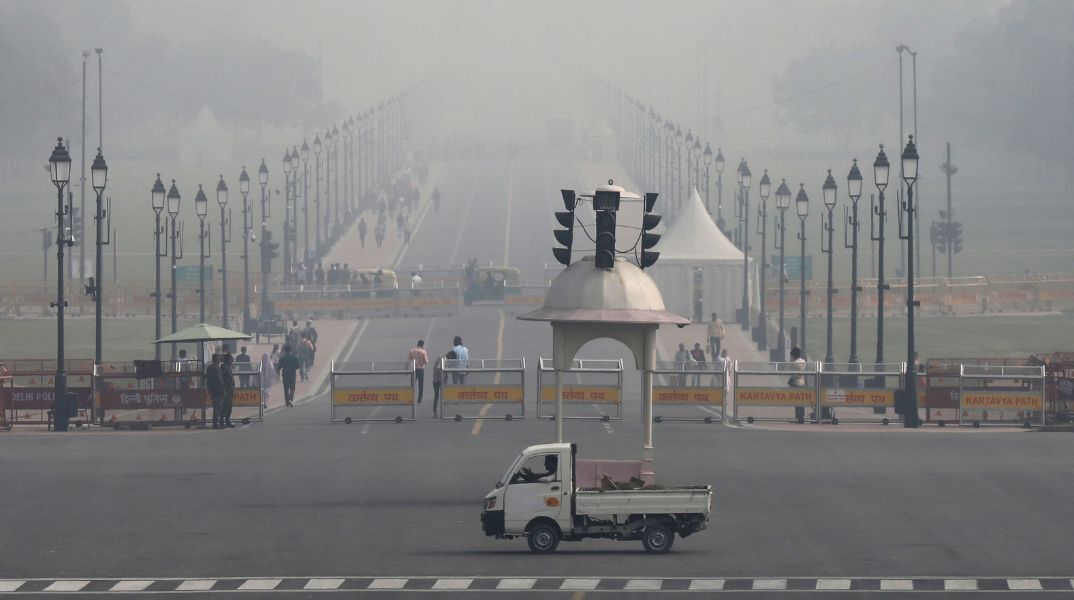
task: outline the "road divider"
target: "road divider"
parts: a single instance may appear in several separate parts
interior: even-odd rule
[[[570,369],[560,372],[561,384],[561,394],[564,404],[564,411],[582,404],[610,405],[614,414],[602,411],[594,414],[583,414],[572,408],[570,413],[562,415],[564,419],[577,419],[622,420],[623,359],[619,359],[575,359]],[[546,411],[549,406],[554,408],[556,399],[556,372],[551,359],[538,358],[538,387],[537,416],[541,419],[551,419],[555,417],[554,413]]]
[[[525,359],[481,359],[451,360],[444,358],[442,364],[443,379],[440,415],[440,419],[468,420],[501,419],[509,421],[519,418],[525,418]],[[466,405],[488,405],[474,415],[472,410],[464,410]]]
[[[414,361],[343,363],[332,361],[330,365],[330,398],[331,423],[342,422],[349,424],[356,422],[393,421],[397,423],[416,420],[416,400],[414,391],[415,377]],[[394,408],[394,415],[391,410],[386,411],[389,416],[379,417],[373,409],[383,407]]]

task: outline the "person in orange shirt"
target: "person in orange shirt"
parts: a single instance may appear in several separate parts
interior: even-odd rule
[[[416,347],[411,349],[408,354],[408,359],[414,361],[415,376],[418,388],[418,404],[422,403],[424,383],[424,369],[428,362],[428,356],[424,346],[424,340],[418,340]]]

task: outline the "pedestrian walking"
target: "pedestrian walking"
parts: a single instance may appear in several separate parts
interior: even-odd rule
[[[717,313],[713,312],[711,320],[708,325],[707,330],[708,341],[711,355],[715,360],[721,353],[722,340],[725,334],[723,322],[718,318]]]
[[[310,359],[310,365],[312,366],[315,362],[315,356],[318,349],[317,342],[318,344],[319,335],[311,319],[306,320],[305,332],[309,341],[312,343],[312,351]]]
[[[456,358],[454,351],[450,351],[443,355],[437,358],[433,370],[433,387],[434,391],[433,410],[433,416],[436,417],[439,415],[439,406],[443,381],[443,368],[445,360],[455,360]]]
[[[410,350],[408,354],[408,359],[414,362],[414,370],[418,393],[417,400],[417,404],[422,404],[424,384],[425,367],[428,362],[428,356],[424,348],[424,340],[419,339],[415,347]]]
[[[262,355],[259,367],[260,376],[259,381],[261,392],[261,403],[263,409],[268,408],[271,396],[271,390],[277,379],[276,372],[270,356],[267,352]]]
[[[233,368],[233,358],[231,354],[225,352],[220,363],[220,371],[224,392],[222,412],[222,421],[221,426],[229,428],[234,428],[231,419],[235,390]]]
[[[691,356],[694,360],[695,364],[693,365],[696,370],[701,371],[705,370],[706,361],[705,352],[702,348],[701,343],[695,343],[694,347],[690,352]],[[696,387],[700,387],[701,383],[701,374],[699,373],[694,375],[693,380],[693,385]]]
[[[694,360],[691,354],[686,348],[684,343],[678,343],[678,350],[674,356],[675,366],[677,370],[685,371],[693,369]],[[679,386],[685,386],[687,381],[687,377],[685,373],[677,377],[679,381]]]
[[[280,358],[276,369],[277,373],[281,375],[284,389],[285,402],[286,406],[293,406],[297,374],[301,366],[297,357],[292,353],[292,349],[289,345],[285,345],[283,349],[283,354]]]
[[[248,388],[250,384],[250,374],[251,370],[250,366],[251,362],[251,358],[249,354],[247,354],[247,347],[243,345],[240,349],[240,354],[235,357],[235,369],[240,373],[239,378],[241,388]],[[240,365],[237,363],[243,363]]]
[[[455,354],[459,371],[452,373],[452,380],[454,384],[460,385],[464,385],[466,376],[465,369],[468,365],[469,356],[470,356],[469,350],[463,343],[461,336],[455,336],[453,340],[453,346],[452,350]]]
[[[806,361],[802,354],[801,348],[793,347],[790,353],[794,368],[800,372],[804,372],[806,367]],[[804,374],[800,373],[795,373],[790,376],[788,380],[789,387],[796,388],[806,387],[806,379]],[[805,415],[805,406],[795,406],[795,419],[799,424],[804,423]]]
[[[305,332],[299,333],[299,341],[297,345],[296,354],[300,364],[300,372],[301,381],[308,381],[309,368],[311,363],[312,346]]]
[[[367,234],[368,226],[364,218],[365,217],[361,217],[357,227],[359,235],[361,248],[365,248],[365,240]]]
[[[729,357],[728,350],[725,348],[721,350],[720,356],[716,360],[716,371],[723,374],[715,376],[719,381],[722,377],[723,388],[727,390],[729,381],[729,371],[731,367],[731,362]]]
[[[376,226],[375,231],[375,240],[378,247],[379,248],[383,246],[386,230],[386,225],[382,222]]]
[[[210,395],[213,407],[213,418],[212,429],[220,429],[221,427],[224,397],[225,391],[221,375],[220,362],[220,355],[214,354],[210,365],[205,371],[204,375],[205,387]]]

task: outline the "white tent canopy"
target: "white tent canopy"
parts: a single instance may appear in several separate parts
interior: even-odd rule
[[[702,320],[707,320],[712,312],[717,312],[726,321],[734,320],[735,311],[742,306],[743,254],[720,230],[704,206],[695,188],[682,211],[674,221],[668,225],[655,249],[661,253],[658,261],[648,271],[657,283],[669,311],[695,318],[699,307]],[[755,306],[757,268],[751,256],[750,267],[750,304]],[[695,302],[700,296],[700,308]]]

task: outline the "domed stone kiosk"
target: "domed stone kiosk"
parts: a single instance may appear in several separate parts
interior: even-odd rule
[[[613,269],[597,268],[593,256],[586,256],[563,271],[552,282],[541,309],[518,317],[522,320],[550,321],[553,329],[553,363],[556,392],[556,439],[563,443],[563,415],[561,374],[569,370],[576,353],[589,341],[602,338],[618,340],[627,346],[634,355],[635,362],[642,370],[642,413],[644,429],[642,479],[653,481],[652,400],[652,376],[656,360],[656,332],[661,324],[688,325],[689,320],[666,311],[660,291],[653,280],[634,263],[622,257],[616,257]]]

